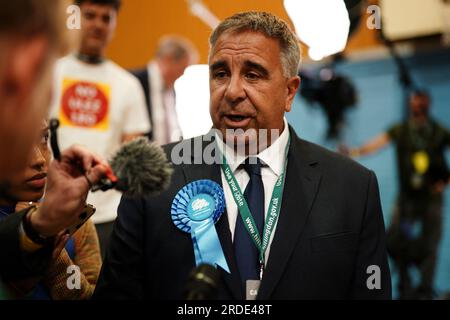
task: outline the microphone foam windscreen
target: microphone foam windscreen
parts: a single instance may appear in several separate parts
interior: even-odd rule
[[[124,144],[110,162],[113,171],[119,179],[117,189],[124,191],[128,196],[147,196],[156,194],[168,188],[173,170],[162,148],[157,144],[153,142],[149,142],[147,138],[141,137]]]

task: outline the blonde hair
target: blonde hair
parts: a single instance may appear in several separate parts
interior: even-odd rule
[[[281,54],[280,58],[283,69],[284,76],[289,78],[297,75],[301,61],[301,50],[296,36],[289,27],[283,20],[268,12],[260,12],[251,11],[238,13],[222,21],[215,29],[211,35],[209,40],[210,46],[210,54],[218,39],[224,32],[234,32],[238,33],[248,31],[254,31],[259,32],[268,37],[278,40],[280,47]]]

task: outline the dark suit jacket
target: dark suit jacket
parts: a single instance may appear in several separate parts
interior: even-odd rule
[[[147,68],[146,67],[144,68],[130,71],[138,80],[143,88],[149,119],[152,129],[154,125],[152,117],[152,111],[151,90],[151,86],[149,80],[149,73]],[[148,137],[151,141],[152,139],[152,133],[151,131],[145,135]]]
[[[25,253],[20,247],[20,239],[19,226],[25,212],[14,214],[0,221],[0,275],[3,280],[14,280],[26,278],[34,276],[43,275],[50,260],[53,249],[53,247],[45,247],[33,253]]]
[[[266,268],[259,292],[258,299],[391,299],[391,282],[386,253],[385,232],[376,177],[372,172],[353,161],[298,138],[291,128],[292,141],[289,152],[287,174],[280,215]],[[132,199],[124,197],[120,204],[114,230],[94,296],[94,298],[113,299],[127,298],[182,299],[184,287],[190,271],[196,266],[191,236],[177,229],[171,221],[170,209],[173,198],[182,187],[195,180],[210,179],[222,185],[219,165],[203,165],[184,164],[175,166],[170,188],[157,197],[145,199]],[[241,299],[245,296],[241,289],[226,212],[224,212],[216,227],[231,273],[227,274],[221,269],[222,277],[218,296],[222,299]],[[371,265],[378,265],[381,271],[381,290],[368,290],[367,285],[367,268]],[[169,157],[174,144],[165,147]]]

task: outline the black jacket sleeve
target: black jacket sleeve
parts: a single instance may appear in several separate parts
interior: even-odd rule
[[[380,201],[378,183],[375,174],[371,171],[367,192],[366,208],[361,231],[358,251],[352,285],[352,291],[350,295],[352,299],[376,299],[389,300],[392,298],[391,293],[391,281],[390,272],[387,259],[386,242],[385,229]]]
[[[14,214],[0,221],[0,273],[3,280],[8,281],[43,275],[50,261],[53,248],[49,246],[31,253],[23,251],[20,246],[20,235],[19,227],[24,215],[26,214],[26,209],[22,212]]]

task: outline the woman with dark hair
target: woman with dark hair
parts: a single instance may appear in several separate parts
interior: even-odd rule
[[[92,295],[100,270],[101,260],[97,235],[93,223],[89,220],[71,237],[66,233],[61,233],[56,239],[55,247],[50,265],[42,278],[25,279],[20,281],[9,282],[8,285],[17,298],[61,300],[59,299],[88,299]],[[0,196],[0,219],[3,219],[16,212],[33,205],[38,206],[44,194],[47,177],[47,170],[51,155],[48,145],[49,134],[48,129],[48,123],[44,120],[40,139],[34,146],[34,150],[26,168],[10,180],[8,187]]]

